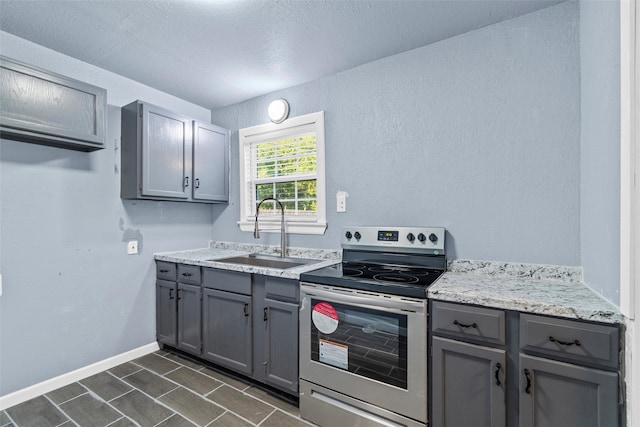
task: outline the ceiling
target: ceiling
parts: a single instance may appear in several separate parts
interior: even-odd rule
[[[206,108],[213,109],[236,103],[278,90],[307,82],[385,57],[422,46],[562,2],[558,0],[312,0],[124,0],[114,1],[92,0],[63,0],[33,1],[0,0],[0,30],[4,31],[171,94]]]

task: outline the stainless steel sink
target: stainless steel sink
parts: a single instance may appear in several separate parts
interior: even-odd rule
[[[287,257],[283,258],[278,256],[258,254],[247,254],[249,255],[244,255],[220,259],[211,259],[208,261],[212,261],[237,264],[282,269],[286,269],[296,267],[302,265],[318,262],[318,260],[298,258],[293,258]]]

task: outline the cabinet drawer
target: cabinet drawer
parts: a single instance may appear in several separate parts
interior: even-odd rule
[[[619,331],[617,327],[589,323],[570,320],[566,320],[534,315],[522,314],[520,320],[520,347],[522,351],[542,354],[568,361],[591,365],[596,365],[617,368],[619,363],[618,356]]]
[[[160,261],[156,261],[156,275],[157,279],[160,279],[170,281],[176,281],[176,264],[167,262]]]
[[[239,272],[214,269],[210,268],[203,268],[203,286],[209,288],[232,292],[240,294],[251,295],[251,274]]]
[[[432,333],[439,334],[503,345],[505,344],[505,315],[504,311],[500,310],[469,306],[465,305],[434,301],[432,306],[433,310],[432,317]]]
[[[178,264],[178,281],[184,283],[195,284],[199,285],[201,282],[201,276],[200,267],[196,266],[182,264]]]
[[[273,277],[265,276],[265,283],[266,297],[273,299],[290,301],[295,303],[299,302],[299,282],[295,280],[273,278]]]

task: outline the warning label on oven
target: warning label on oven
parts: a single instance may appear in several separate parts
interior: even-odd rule
[[[325,334],[330,334],[336,331],[339,321],[337,312],[333,306],[326,302],[320,302],[314,306],[312,313],[312,321],[316,328],[321,332]]]
[[[348,346],[339,344],[324,340],[319,340],[319,358],[320,362],[324,363],[344,369],[348,369]]]

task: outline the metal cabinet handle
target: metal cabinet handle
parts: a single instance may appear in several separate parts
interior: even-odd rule
[[[159,272],[162,273],[167,273],[170,271],[165,269],[160,269]]]
[[[189,186],[189,178],[188,176],[184,178],[184,180],[183,184],[185,188]]]
[[[169,292],[169,299],[174,299],[173,293],[173,289],[170,289]]]
[[[268,319],[268,309],[266,306],[263,310],[263,321],[267,321]]]
[[[500,372],[502,368],[502,367],[501,363],[497,363],[496,366],[495,376],[496,384],[497,386],[501,386],[502,384],[500,380]]]
[[[578,340],[577,339],[572,342],[571,341],[567,341],[559,340],[553,337],[553,336],[549,336],[549,341],[558,343],[558,344],[566,346],[576,345],[577,346],[581,346],[581,342]]]
[[[526,385],[525,389],[525,393],[530,394],[531,394],[531,390],[532,384],[530,371],[528,369],[524,369],[524,374],[527,382]]]
[[[177,292],[177,299],[180,300],[182,299],[182,296],[181,289],[178,289]]]
[[[182,273],[182,276],[187,277],[193,276],[192,275],[192,273]]]
[[[249,315],[249,305],[250,304],[246,303],[244,305],[244,313],[245,317],[248,317]]]
[[[479,326],[475,322],[471,324],[465,324],[461,323],[456,320],[454,320],[453,324],[463,328],[476,328]]]
[[[200,182],[198,178],[196,178],[195,181],[195,187],[196,189],[200,188]]]

